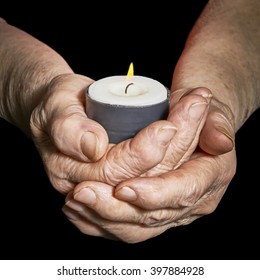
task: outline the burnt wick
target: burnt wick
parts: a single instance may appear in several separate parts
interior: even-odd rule
[[[129,86],[133,85],[135,83],[130,83],[126,86],[125,90],[125,94],[127,94],[127,89],[128,91]]]

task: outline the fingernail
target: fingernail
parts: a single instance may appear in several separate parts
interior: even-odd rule
[[[206,99],[208,100],[206,101],[210,101],[210,100],[213,96],[211,92],[206,91],[202,93],[201,96],[205,98]]]
[[[205,98],[209,102],[212,97],[213,96],[211,92],[208,88],[199,87],[191,90],[191,94],[193,94],[201,96]]]
[[[208,103],[204,102],[197,102],[199,103],[195,103],[190,106],[189,110],[189,114],[192,119],[196,121],[199,121],[202,117],[208,105]]]
[[[74,194],[74,199],[82,203],[90,205],[94,204],[96,201],[96,196],[95,192],[91,189],[87,187],[80,190],[80,191]]]
[[[177,128],[172,126],[165,126],[161,128],[160,128],[157,133],[157,137],[158,141],[161,145],[167,145],[169,142],[173,137],[177,131]]]
[[[99,151],[99,140],[95,133],[88,131],[87,131],[82,135],[81,142],[81,146],[82,152],[89,158],[87,159],[93,160],[96,158],[97,158]]]
[[[198,88],[183,89],[178,92],[182,92],[181,98],[179,99],[181,99],[187,96],[188,95],[192,94],[197,95],[204,97],[204,98],[208,100],[206,101],[210,101],[210,100],[213,96],[210,90],[207,88],[198,87]]]
[[[122,188],[115,192],[115,194],[116,198],[126,201],[127,201],[131,202],[136,200],[137,198],[137,196],[134,190],[129,187],[126,186]]]

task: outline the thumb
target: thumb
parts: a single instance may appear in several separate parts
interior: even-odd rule
[[[203,127],[200,134],[199,141],[199,145],[201,149],[207,153],[214,155],[218,155],[226,153],[232,150],[234,146],[235,133],[234,128],[234,118],[233,114],[228,106],[218,100],[213,96],[209,107],[209,111]],[[179,100],[190,94],[197,94],[203,96],[211,92],[208,88],[202,87],[198,87],[196,88],[185,88],[176,90],[172,93],[171,100],[171,105],[174,106],[179,102]]]
[[[106,150],[108,145],[108,137],[104,128],[96,122],[88,118],[85,112],[85,100],[84,95],[86,87],[93,81],[88,78],[80,75],[72,74],[66,74],[55,78],[51,83],[44,99],[35,109],[32,115],[31,122],[31,127],[34,140],[39,148],[45,144],[51,142],[62,153],[78,160],[86,162],[95,161],[102,157]]]
[[[107,149],[108,145],[108,137],[103,127],[94,121],[89,119],[85,115],[78,113],[72,115],[68,115],[63,119],[57,120],[55,125],[53,125],[53,135],[52,137],[54,142],[57,147],[61,152],[78,160],[86,162],[93,162],[99,160],[104,154]]]
[[[200,148],[206,152],[213,155],[218,155],[226,153],[231,151],[234,147],[235,132],[233,122],[233,115],[231,111],[228,107],[221,103],[215,100],[213,100],[209,111],[208,116],[204,125],[201,132],[199,143]]]

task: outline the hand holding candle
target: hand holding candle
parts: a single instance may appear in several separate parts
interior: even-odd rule
[[[142,76],[134,76],[133,64],[130,64],[129,70],[127,76],[112,76],[101,79],[91,84],[88,88],[86,94],[86,110],[88,117],[100,123],[106,130],[108,134],[110,143],[118,143],[122,141],[135,136],[137,132],[151,123],[166,118],[168,114],[169,102],[169,91],[164,85],[153,79]]]

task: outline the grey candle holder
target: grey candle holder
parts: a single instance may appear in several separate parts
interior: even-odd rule
[[[155,104],[143,106],[136,106],[114,105],[109,104],[100,102],[92,99],[88,94],[90,86],[86,90],[86,111],[88,118],[96,121],[104,127],[107,133],[109,138],[109,142],[116,144],[120,142],[133,137],[142,129],[152,123],[158,120],[162,120],[167,118],[169,111],[169,96],[170,92],[168,88],[166,88],[167,94],[167,98],[165,101]]]

